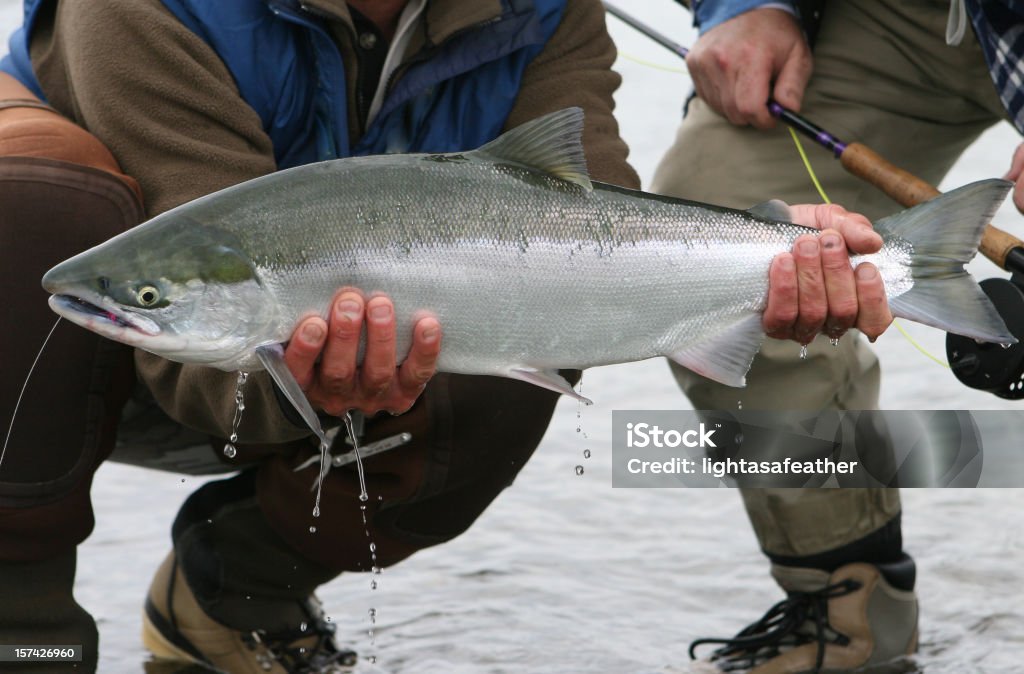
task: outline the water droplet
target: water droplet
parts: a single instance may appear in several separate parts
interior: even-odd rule
[[[303,623],[300,623],[300,631],[304,632],[307,630],[308,626],[309,625],[305,622],[301,622]]]
[[[372,553],[376,551],[376,546],[374,542],[370,542],[369,545],[369,549],[371,552]]]
[[[371,581],[370,586],[371,590],[376,590],[378,586],[378,582],[374,579],[372,580]]]
[[[807,345],[801,345],[800,350],[800,359],[805,361],[808,355],[808,349]]]
[[[369,663],[371,664],[375,664],[377,660],[376,656],[372,655],[371,654],[368,658]],[[371,636],[372,638],[372,633]]]
[[[309,528],[309,532],[312,533],[316,533],[317,529],[315,526],[310,526]]]
[[[376,609],[372,607],[368,609],[368,615],[371,621],[371,622],[375,622],[376,615],[377,613]]]
[[[837,347],[839,346],[840,340],[838,337],[834,337],[829,339],[830,346]]]
[[[383,497],[382,495],[378,495],[378,501],[383,501]]]
[[[1006,349],[1010,349],[1013,345],[1014,344],[1004,343],[1000,343],[1001,348]]]
[[[320,510],[319,506],[314,506],[314,508],[312,512],[313,517],[319,517],[320,515]]]
[[[186,479],[184,478],[182,478],[181,481],[183,483],[185,483]]]
[[[743,409],[743,404],[741,400],[737,402],[737,409]]]
[[[583,455],[585,459],[589,459],[591,456],[591,450],[587,449],[585,449],[583,453]]]
[[[581,433],[581,427],[578,425],[576,428],[576,432],[579,433]]]
[[[584,467],[581,465],[577,465],[575,468],[575,472],[577,476],[585,474],[584,473]]]
[[[377,566],[373,566],[371,570],[373,574],[378,575],[380,575],[382,571],[382,568]]]
[[[736,444],[740,444],[744,441],[744,437],[742,433],[735,435],[735,440]]]
[[[237,451],[234,445],[238,440],[238,436],[237,432],[239,428],[244,408],[244,396],[243,389],[249,373],[244,372],[239,372],[236,381],[236,387],[234,399],[236,404],[232,421],[231,432],[229,436],[229,443],[225,445],[223,452],[226,457],[233,458],[237,455]]]
[[[365,474],[357,436],[355,430],[355,425],[351,411],[345,413],[343,419],[353,448],[353,452],[356,460],[357,469],[361,493],[359,497],[360,501],[367,501],[369,497],[367,491]]]

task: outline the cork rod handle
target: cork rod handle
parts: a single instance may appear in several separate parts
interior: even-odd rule
[[[846,170],[874,185],[900,204],[909,207],[930,199],[941,193],[935,187],[906,171],[894,165],[865,145],[858,143],[850,143],[842,153],[840,161]],[[987,225],[979,249],[987,258],[1006,270],[1006,258],[1014,248],[1024,248],[1024,241],[1006,232],[991,225]]]

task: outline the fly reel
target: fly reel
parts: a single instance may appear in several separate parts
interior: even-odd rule
[[[980,286],[995,306],[1013,335],[1020,341],[1010,347],[989,343],[981,343],[973,339],[953,334],[947,334],[946,347],[948,360],[955,375],[960,381],[969,387],[990,392],[1005,399],[1024,399],[1024,278],[1015,273],[1013,279],[992,278],[981,281]]]

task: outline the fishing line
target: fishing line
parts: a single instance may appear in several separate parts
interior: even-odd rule
[[[822,199],[826,203],[831,204],[831,201],[824,190],[807,156],[800,140],[793,128],[787,127],[806,170],[810,178]],[[950,369],[949,364],[933,355],[914,339],[903,327],[898,319],[894,319],[893,324],[903,337],[922,354],[943,367]]]
[[[671,73],[680,74],[688,74],[688,70],[667,66],[654,62],[642,59],[620,50],[618,53],[619,56],[629,61],[651,68]]]
[[[792,127],[787,128],[796,146],[798,152],[806,170],[811,180],[822,199],[827,204],[832,204],[831,200],[827,195],[819,181],[799,138]]]
[[[61,319],[59,315],[57,319],[47,335],[38,353],[29,370],[17,399],[2,450],[0,450],[0,466],[2,466],[7,447],[12,433],[14,424],[20,404],[32,374],[45,348]]]

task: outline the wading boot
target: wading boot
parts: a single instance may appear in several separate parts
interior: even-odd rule
[[[308,674],[346,672],[356,659],[355,652],[339,650],[334,641],[334,627],[324,615],[314,595],[315,589],[338,574],[297,553],[269,525],[256,502],[254,471],[244,471],[233,478],[205,483],[184,502],[172,527],[173,550],[156,573],[145,603],[143,644],[158,658],[199,663],[230,674]]]
[[[831,574],[817,569],[773,565],[772,574],[789,596],[771,608],[762,618],[731,638],[704,638],[695,640],[690,647],[691,659],[702,645],[717,644],[719,648],[692,670],[700,672],[745,672],[749,674],[830,674],[844,672],[907,672],[914,667],[907,657],[916,651],[918,609],[915,592],[895,588],[875,564],[855,563],[840,567]],[[894,564],[894,573],[900,573],[899,565],[913,564],[909,558]]]
[[[97,663],[98,635],[94,619],[75,600],[72,593],[76,563],[76,552],[73,550],[51,560],[13,561],[0,560],[0,644],[28,646],[82,646],[81,660],[73,662],[0,662],[0,672],[23,672],[27,674],[42,674],[72,672],[95,672]]]
[[[223,625],[206,614],[189,588],[172,551],[158,570],[149,591],[143,617],[143,644],[158,659],[201,664],[215,670],[235,674],[332,674],[349,671],[356,661],[355,652],[339,649],[334,642],[334,625],[326,621],[317,601],[312,597],[298,606],[289,606],[287,612],[295,616],[292,628],[268,630],[240,630]]]

